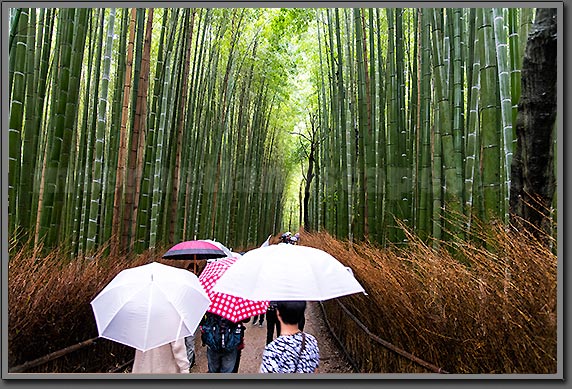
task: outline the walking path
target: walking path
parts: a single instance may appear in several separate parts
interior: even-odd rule
[[[320,356],[319,373],[353,373],[350,365],[344,360],[337,344],[331,337],[323,319],[321,309],[318,303],[314,302],[309,302],[306,311],[306,322],[304,331],[313,335],[316,337],[320,351]],[[266,320],[261,328],[257,325],[253,326],[251,322],[245,324],[246,328],[245,335],[245,347],[242,351],[241,359],[239,369],[239,374],[258,374],[265,345],[266,335]],[[196,361],[196,365],[191,369],[191,373],[207,373],[208,369],[206,353],[206,347],[201,346],[200,332],[197,332],[195,343]]]

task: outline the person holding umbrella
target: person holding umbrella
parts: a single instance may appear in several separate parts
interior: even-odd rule
[[[210,299],[197,277],[186,270],[153,262],[144,265],[122,270],[90,303],[92,307],[100,337],[121,343],[136,349],[134,363],[132,373],[188,373],[190,368],[183,337],[193,334],[210,304]]]
[[[233,373],[238,357],[238,348],[242,341],[241,330],[241,323],[234,323],[227,319],[219,315],[209,312],[207,312],[203,323],[201,327],[201,337],[203,345],[207,347],[208,373]]]
[[[303,316],[306,306],[306,301],[276,301],[276,310],[278,321],[280,322],[281,332],[279,336],[265,347],[260,368],[260,373],[316,373],[319,366],[319,350],[316,338],[312,335],[299,330],[298,324]]]
[[[252,316],[259,315],[265,312],[269,301],[255,301],[221,293],[214,292],[213,288],[219,278],[237,262],[238,258],[234,257],[228,257],[209,262],[201,274],[199,279],[211,301],[201,328],[201,337],[203,344],[207,346],[207,358],[210,373],[229,373],[237,371],[240,361],[241,350],[244,344],[244,323],[248,322]]]
[[[185,344],[183,338],[169,343],[149,350],[144,352],[140,350],[136,350],[132,369],[132,373],[164,374],[181,373],[190,373],[190,365],[187,356]]]
[[[244,254],[240,260],[221,276],[213,288],[213,292],[224,293],[246,299],[276,301],[277,318],[280,324],[280,336],[265,346],[260,372],[282,372],[286,373],[299,372],[315,373],[319,365],[319,351],[316,339],[311,335],[300,330],[299,325],[303,317],[307,301],[322,301],[356,293],[368,294],[348,268],[327,252],[313,247],[280,243],[251,250]]]

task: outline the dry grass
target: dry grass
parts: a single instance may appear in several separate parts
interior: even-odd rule
[[[9,299],[8,318],[9,366],[12,367],[43,356],[47,354],[98,336],[95,320],[89,303],[112,278],[123,269],[151,262],[155,260],[150,252],[134,258],[125,257],[111,258],[98,253],[91,259],[67,259],[66,254],[56,250],[44,256],[39,255],[40,250],[33,252],[23,249],[10,258],[8,281]],[[115,364],[129,360],[133,355],[133,349],[101,338],[96,344],[74,352],[53,362],[34,368],[29,372],[81,372],[104,371]]]
[[[407,248],[380,249],[371,244],[353,244],[335,239],[326,233],[302,235],[303,244],[323,249],[351,267],[369,295],[346,296],[338,299],[375,334],[396,346],[451,373],[556,373],[557,325],[556,321],[557,259],[553,253],[531,235],[510,233],[490,225],[482,235],[465,242],[457,242],[447,250],[433,248],[410,235]],[[43,257],[27,250],[21,250],[9,261],[9,366],[15,366],[98,335],[89,301],[121,270],[161,259],[151,252],[135,257],[106,257],[100,253],[90,260],[80,259],[69,260],[64,253],[55,251]],[[326,301],[328,319],[363,372],[428,372],[425,369],[375,343],[343,312],[335,301]],[[134,349],[101,338],[94,346],[89,346],[45,365],[34,368],[29,372],[103,372],[132,358]],[[165,262],[185,268],[188,261]],[[487,250],[480,244],[470,242],[487,242]]]
[[[499,227],[490,227],[473,241],[487,242],[488,250],[480,244],[459,241],[449,250],[433,248],[410,235],[407,248],[380,249],[368,244],[352,244],[337,240],[325,233],[306,234],[302,237],[304,244],[325,250],[352,268],[369,295],[356,295],[343,297],[339,300],[375,334],[396,346],[451,373],[477,373],[481,374],[510,373],[521,374],[556,373],[557,337],[556,307],[557,303],[557,257],[532,236],[524,233],[510,233]],[[335,325],[348,350],[364,372],[427,372],[427,370],[376,344],[344,314],[335,302],[326,303],[329,321]],[[455,252],[455,256],[464,258],[465,264],[454,258],[450,252]]]

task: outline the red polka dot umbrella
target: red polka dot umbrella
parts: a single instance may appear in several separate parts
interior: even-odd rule
[[[239,259],[237,258],[226,257],[208,263],[200,275],[199,280],[210,298],[211,303],[207,311],[224,317],[235,323],[253,316],[265,313],[270,301],[256,301],[242,298],[223,293],[211,291],[215,284],[225,271]]]

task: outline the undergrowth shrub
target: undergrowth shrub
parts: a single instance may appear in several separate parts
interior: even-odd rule
[[[427,369],[380,345],[363,331],[340,306],[339,301],[375,335],[401,349],[448,372],[476,374],[513,373],[518,374],[555,373],[557,368],[557,259],[551,248],[531,234],[503,229],[500,225],[480,227],[474,235],[462,241],[441,243],[435,247],[409,234],[407,246],[382,249],[366,242],[359,244],[338,240],[326,233],[302,233],[302,244],[319,248],[331,254],[352,270],[369,295],[355,294],[324,302],[328,321],[362,373],[426,373]],[[120,270],[156,261],[183,268],[191,261],[166,261],[150,251],[138,256],[109,257],[99,253],[91,259],[71,259],[58,250],[45,255],[23,249],[9,259],[8,292],[8,365],[12,367],[97,336],[97,330],[90,302]],[[28,371],[57,373],[76,372],[106,372],[129,361],[134,355],[133,348],[99,338],[96,343]]]
[[[23,248],[8,260],[8,362],[10,368],[99,336],[90,302],[121,270],[155,261],[162,261],[149,252],[135,257],[106,257],[101,252],[94,255],[91,259],[81,258],[71,259],[59,249],[42,256],[40,248],[36,252]],[[129,360],[135,354],[132,348],[101,338],[93,344],[73,352],[48,363],[31,369],[26,372],[104,372]]]
[[[524,374],[555,374],[557,369],[557,257],[546,244],[525,231],[519,232],[489,225],[465,241],[438,245],[434,247],[409,234],[407,246],[382,249],[366,243],[354,244],[336,239],[324,232],[302,235],[302,243],[327,251],[351,269],[369,295],[356,294],[325,302],[328,320],[361,372],[378,373],[396,373],[429,372],[425,368],[383,347],[368,336],[340,307],[338,300],[375,335],[395,346],[450,373],[489,374],[501,373]]]

